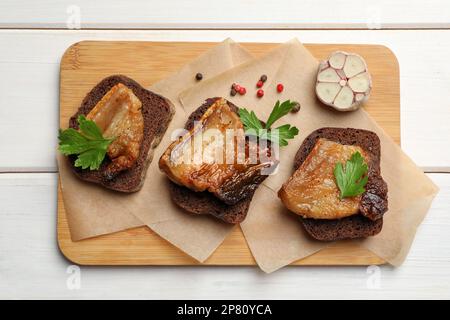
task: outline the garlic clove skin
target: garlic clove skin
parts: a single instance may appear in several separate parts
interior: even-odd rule
[[[331,54],[328,59],[320,63],[316,83],[316,94],[319,100],[325,104],[330,106],[340,111],[350,111],[358,109],[369,97],[372,85],[371,77],[368,71],[367,65],[362,57],[356,54],[340,51],[336,51]]]

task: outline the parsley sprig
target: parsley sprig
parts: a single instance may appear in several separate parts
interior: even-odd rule
[[[262,139],[266,139],[279,144],[281,146],[288,146],[288,139],[293,139],[299,132],[297,127],[286,124],[278,127],[272,130],[272,125],[278,120],[290,112],[297,103],[287,100],[283,102],[277,101],[264,127],[262,123],[257,117],[255,113],[244,108],[239,108],[239,115],[245,129],[247,135],[254,135]]]
[[[345,171],[341,162],[336,163],[334,170],[334,174],[336,181],[338,187],[340,191],[340,198],[341,200],[346,197],[352,197],[357,196],[365,192],[365,185],[367,184],[368,178],[367,174],[368,168],[367,164],[364,162],[364,158],[362,156],[358,151],[352,154],[351,159],[346,161],[345,166]]]
[[[74,165],[83,169],[98,170],[105,157],[108,147],[114,139],[108,139],[103,137],[100,129],[94,121],[86,119],[85,115],[80,115],[77,119],[80,131],[70,128],[63,130],[59,129],[59,151],[65,155],[78,155]]]

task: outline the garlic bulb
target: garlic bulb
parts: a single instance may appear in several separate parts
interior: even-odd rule
[[[368,71],[367,66],[363,58],[357,54],[340,51],[336,51],[330,55],[329,59],[320,63],[317,76],[316,89],[316,94],[320,101],[340,111],[348,111],[355,110],[364,102],[369,98],[372,84],[370,75]]]

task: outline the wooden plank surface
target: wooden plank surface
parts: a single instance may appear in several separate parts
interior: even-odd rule
[[[147,267],[131,266],[125,267],[77,266],[64,258],[57,248],[55,221],[57,196],[57,173],[4,173],[0,177],[0,299],[186,299],[389,299],[415,299],[419,298],[440,299],[450,299],[450,278],[447,273],[450,268],[450,214],[450,174],[427,174],[441,189],[424,221],[419,228],[407,259],[401,267],[393,268],[388,265],[367,268],[363,266],[341,267],[287,267],[269,275],[253,267],[201,267],[195,266]],[[80,282],[79,288],[70,287],[77,269]],[[370,286],[372,279],[379,279],[378,286]]]
[[[117,1],[112,5],[110,0],[91,1],[87,0],[43,0],[39,1],[25,0],[1,0],[0,5],[0,27],[17,28],[75,28],[79,22],[78,28],[125,28],[129,29],[162,28],[249,28],[278,29],[301,28],[310,29],[327,28],[362,28],[366,29],[393,28],[444,28],[450,26],[450,3],[445,0],[399,0],[395,1],[383,0],[339,0],[335,1],[323,0],[305,0],[301,1],[285,0],[245,1],[233,0],[212,2],[205,0],[188,1],[182,0],[159,1],[153,0],[133,0],[132,5],[126,1]]]
[[[0,172],[24,172],[0,175],[0,299],[87,299],[91,298],[122,299],[278,299],[450,299],[450,241],[450,174],[428,174],[441,189],[417,235],[407,259],[399,269],[384,265],[377,269],[361,267],[330,267],[284,268],[268,276],[247,267],[79,267],[80,288],[68,287],[76,268],[59,253],[56,243],[55,221],[57,192],[57,173],[27,173],[28,172],[56,171],[55,154],[56,134],[59,123],[58,110],[58,81],[60,56],[69,45],[79,40],[220,41],[227,37],[243,42],[282,42],[297,36],[302,42],[333,43],[377,43],[389,46],[399,58],[401,81],[401,114],[402,148],[425,170],[450,171],[448,140],[450,133],[449,91],[450,75],[448,30],[417,30],[423,28],[447,26],[449,20],[448,0],[428,1],[327,1],[325,11],[323,1],[288,1],[289,5],[276,6],[265,1],[243,7],[225,12],[215,9],[216,4],[200,0],[190,3],[190,8],[168,11],[169,2],[158,2],[149,10],[142,6],[149,0],[133,0],[133,7],[126,2],[105,5],[105,1],[69,0],[58,1],[4,0],[0,2],[0,28],[66,28],[68,2],[81,6],[82,27],[140,28],[167,27],[211,28],[216,30],[0,30],[0,69],[3,75],[0,80]],[[382,28],[411,28],[415,30],[345,30],[340,28],[369,27],[365,22],[378,16]],[[217,30],[223,27],[252,28],[257,27],[265,30]],[[312,28],[316,30],[270,30],[270,28]],[[379,286],[369,287],[370,278],[377,275]],[[317,30],[332,27],[342,30]]]
[[[58,94],[60,60],[66,48],[75,42],[86,39],[99,40],[172,41],[221,41],[228,36],[239,42],[259,41],[283,42],[296,37],[303,42],[340,43],[373,43],[386,45],[395,52],[400,64],[401,118],[402,149],[421,167],[428,172],[450,172],[450,153],[446,147],[450,133],[450,114],[447,101],[450,101],[450,93],[447,89],[447,85],[450,81],[450,66],[447,62],[450,51],[449,31],[441,30],[388,31],[342,30],[328,31],[310,30],[306,31],[240,30],[177,30],[129,31],[87,30],[79,31],[57,30],[0,30],[0,43],[8,43],[0,51],[0,69],[3,75],[0,79],[1,105],[10,107],[0,108],[0,144],[2,148],[0,155],[0,172],[57,172],[55,157],[57,141],[59,99]],[[418,54],[425,45],[434,56],[431,60],[428,55]],[[20,129],[20,134],[10,134]]]
[[[61,60],[60,89],[60,118],[61,124],[67,123],[69,117],[77,110],[84,95],[99,81],[106,76],[117,73],[127,74],[145,86],[163,78],[183,65],[202,52],[214,45],[213,43],[101,42],[87,41],[72,45]],[[58,239],[60,248],[66,257],[79,264],[136,265],[176,265],[197,264],[194,260],[172,246],[145,227],[76,242],[71,241],[64,210],[61,194],[58,193]],[[397,57],[385,46],[363,45],[323,45],[313,44],[306,47],[319,59],[324,58],[337,49],[358,53],[365,57],[374,82],[372,96],[365,108],[396,142],[400,142],[399,75]],[[340,242],[294,264],[301,265],[366,265],[383,263],[383,261],[371,253],[348,242]],[[204,264],[217,265],[254,265],[254,261],[239,228],[234,231]],[[263,54],[278,44],[245,43],[245,47],[256,56]],[[115,63],[104,63],[113,59]]]

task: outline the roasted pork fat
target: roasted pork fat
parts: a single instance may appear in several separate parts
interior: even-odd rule
[[[133,166],[139,155],[141,145],[143,138],[143,133],[144,123],[143,116],[141,111],[142,105],[141,101],[136,97],[132,90],[120,83],[109,90],[89,113],[86,118],[94,121],[100,128],[104,137],[116,139],[109,145],[107,152],[108,156],[111,160],[105,172],[105,177],[109,179],[113,178],[116,174]]]
[[[345,145],[321,138],[316,143],[314,147],[302,164],[282,187],[278,194],[282,201],[289,210],[305,218],[324,219],[337,219],[353,215],[358,213],[361,199],[361,196],[339,199],[339,190],[336,184],[333,172],[335,166],[337,162],[345,163],[350,158],[353,153],[359,151],[368,163],[368,156],[360,146]]]
[[[185,133],[170,145],[159,160],[159,167],[174,182],[197,192],[208,191],[227,204],[232,205],[251,194],[266,177],[275,166],[277,161],[273,159],[270,144],[265,141],[258,143],[245,137],[243,125],[234,106],[230,106],[225,99],[219,98],[211,105],[192,129]]]

